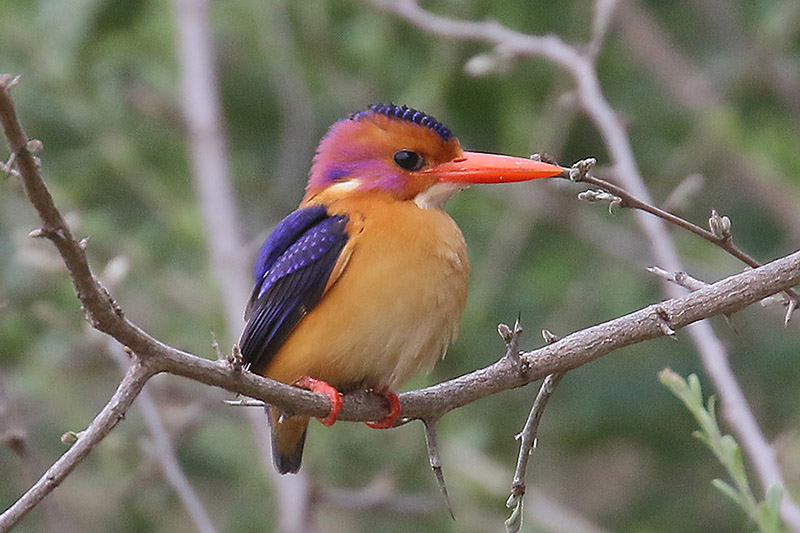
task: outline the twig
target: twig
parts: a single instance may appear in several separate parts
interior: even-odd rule
[[[736,116],[736,111],[726,99],[728,91],[715,86],[713,77],[705,75],[700,67],[671,40],[642,2],[627,0],[624,9],[618,10],[615,20],[619,35],[628,46],[631,57],[658,81],[658,86],[692,117],[695,125],[693,137],[703,139],[692,143],[704,145],[704,153],[710,154],[727,173],[737,179],[737,185],[745,189],[746,193],[768,206],[794,241],[800,236],[800,212],[797,208],[800,197],[790,178],[763,164],[764,159],[747,143],[736,142],[740,137],[735,134],[731,135],[728,128],[714,127],[714,116]],[[731,61],[752,53],[753,47],[746,43],[746,33],[734,32],[727,35],[736,36],[732,41],[745,53],[736,52]],[[707,6],[707,11],[712,11],[715,23],[725,19],[715,2],[693,2]],[[768,82],[769,77],[758,76],[757,83]],[[793,68],[788,62],[781,73],[786,74],[786,68]],[[731,86],[733,82],[726,80],[725,86]],[[791,91],[795,98],[798,92]]]
[[[173,487],[197,530],[202,533],[214,533],[216,530],[210,517],[183,470],[178,459],[172,440],[163,423],[155,402],[146,385],[139,393],[137,406],[142,415],[155,447],[155,457],[160,464],[163,474],[169,483]],[[108,351],[115,360],[124,373],[129,365],[129,357],[113,339],[109,338],[107,342]]]
[[[669,272],[656,266],[650,266],[646,270],[666,280],[677,284],[692,291],[701,289],[707,287],[708,284],[693,277],[683,271],[677,272]]]
[[[422,418],[424,424],[427,448],[430,466],[436,478],[440,489],[443,496],[449,513],[452,519],[455,520],[452,505],[450,501],[441,463],[436,428],[437,419],[433,418]]]
[[[506,352],[504,357],[516,363],[520,361],[519,341],[523,332],[520,321],[520,317],[518,316],[513,327],[513,329],[502,323],[498,325],[497,329],[499,334],[506,344]]]
[[[646,270],[666,280],[693,291],[706,287],[708,284],[693,277],[687,273],[682,271],[678,272],[669,272],[656,266],[646,267]],[[732,330],[736,331],[731,315],[725,314],[723,316],[729,326]],[[795,300],[790,300],[791,304]]]
[[[620,207],[642,210],[694,234],[719,247],[751,267],[756,267],[762,265],[757,260],[733,244],[730,234],[730,222],[728,222],[728,231],[726,235],[707,230],[678,216],[648,203],[637,198],[622,188],[610,182],[594,176],[587,174],[578,179],[570,178],[574,181],[579,181],[595,185],[621,199]],[[716,220],[719,216],[715,217],[716,211],[712,210],[712,220]],[[797,294],[792,293],[793,298],[797,298]],[[562,176],[569,178],[571,176]]]
[[[9,480],[9,485],[12,485],[12,478],[20,477],[14,486],[24,483],[29,483],[35,480],[46,466],[42,458],[31,446],[27,436],[26,424],[18,419],[13,408],[11,399],[7,394],[4,381],[0,374],[0,444],[7,446],[10,450],[18,456],[25,472],[25,476],[12,476]],[[43,502],[44,511],[49,530],[55,532],[66,533],[78,530],[61,508],[59,499],[49,498]]]
[[[474,444],[460,440],[451,440],[445,446],[445,453],[454,459],[452,468],[463,482],[479,484],[493,499],[505,499],[508,494],[508,480],[513,477],[513,471],[504,464],[488,454],[484,449]],[[601,533],[605,531],[586,517],[560,502],[546,489],[530,484],[525,497],[524,518],[534,527],[528,528],[534,531],[545,531],[553,533]],[[486,531],[494,531],[498,529],[493,521],[490,527],[483,528]],[[470,510],[468,506],[465,510],[467,520],[471,519]]]
[[[208,242],[212,271],[221,290],[229,341],[243,328],[243,307],[251,289],[240,220],[232,182],[222,121],[222,114],[214,58],[213,40],[209,22],[209,0],[174,0],[174,18],[177,28],[183,111],[188,129],[188,146],[190,153],[191,170]],[[265,431],[266,420],[263,414],[250,411],[246,413],[254,437],[259,441],[260,464],[275,487],[276,505],[280,531],[287,533],[298,531],[310,532],[309,509],[309,487],[305,474],[292,477],[275,475],[268,444],[269,438]],[[241,358],[234,353],[230,359],[230,366],[234,372],[241,369]]]
[[[13,167],[13,159],[9,159],[10,162],[0,162],[0,171],[8,176],[12,176],[16,178],[20,178],[21,176],[19,172]]]
[[[592,19],[592,33],[591,38],[587,47],[587,52],[592,58],[596,58],[601,50],[611,22],[613,14],[617,6],[618,0],[595,0],[594,5],[594,15]]]
[[[24,143],[11,145],[18,153],[23,183],[47,230],[44,235],[53,240],[67,265],[88,317],[96,328],[110,334],[134,352],[132,366],[115,395],[73,447],[16,503],[0,517],[0,526],[15,524],[68,474],[114,426],[149,377],[160,372],[178,375],[265,401],[291,413],[325,416],[329,409],[327,398],[246,372],[234,372],[226,362],[211,361],[168,346],[151,337],[128,320],[91,273],[83,249],[75,239],[54,204]],[[637,312],[573,334],[552,345],[521,355],[525,372],[520,372],[520,366],[503,359],[488,367],[435,386],[401,395],[404,415],[409,418],[431,418],[489,395],[523,385],[552,373],[571,369],[594,360],[618,348],[663,335],[655,305]],[[665,301],[656,306],[669,314],[671,327],[676,331],[695,321],[722,313],[730,313],[800,282],[800,251],[762,267],[730,277],[684,297]],[[372,394],[347,395],[339,420],[365,421],[379,419],[385,412],[384,402]],[[0,118],[11,139],[25,138],[15,116],[8,91],[0,89]]]
[[[93,449],[124,417],[128,409],[140,392],[145,383],[154,373],[154,368],[135,356],[132,363],[113,396],[91,423],[80,435],[78,439],[44,474],[33,486],[0,516],[0,531],[7,531],[16,524],[66,478],[83,459],[90,454]]]
[[[626,129],[603,94],[593,56],[585,54],[554,36],[533,36],[512,30],[493,21],[477,22],[451,19],[434,14],[419,7],[415,0],[370,0],[377,8],[390,12],[431,34],[463,40],[485,42],[521,56],[539,56],[555,63],[567,71],[575,81],[577,98],[582,108],[595,125],[605,144],[616,172],[624,186],[644,202],[652,203],[636,162]],[[764,491],[776,483],[784,484],[774,451],[764,437],[728,364],[724,347],[707,322],[702,322],[689,329],[690,337],[719,393],[728,419],[760,475]],[[661,222],[642,213],[636,218],[650,245],[654,261],[673,271],[684,270],[673,242]],[[787,493],[782,500],[781,517],[794,529],[800,531],[800,509]],[[677,297],[681,294],[680,289],[668,285],[663,288],[668,296]]]
[[[522,431],[517,437],[520,442],[520,446],[510,494],[506,502],[506,506],[513,509],[512,515],[507,519],[506,524],[507,531],[514,533],[518,532],[522,526],[523,506],[523,497],[526,491],[526,485],[525,480],[528,462],[530,455],[537,444],[537,434],[540,421],[547,403],[553,392],[566,373],[555,373],[547,376],[543,381]]]
[[[420,495],[406,495],[397,493],[395,479],[386,475],[381,475],[375,477],[368,485],[361,489],[351,490],[334,487],[317,487],[314,496],[315,501],[318,505],[332,507],[340,509],[350,509],[362,512],[369,510],[397,513],[404,516],[415,515],[427,515],[440,510],[441,506],[437,496],[428,494]]]

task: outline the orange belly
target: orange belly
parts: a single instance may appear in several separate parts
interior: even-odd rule
[[[305,375],[321,379],[340,389],[399,387],[415,373],[429,370],[454,338],[466,301],[469,268],[463,236],[454,221],[441,209],[422,209],[412,202],[351,198],[337,201],[328,206],[330,214],[345,213],[351,217],[353,232],[348,243],[352,251],[341,274],[329,288],[319,303],[304,316],[266,368],[265,376],[287,383],[293,383]]]

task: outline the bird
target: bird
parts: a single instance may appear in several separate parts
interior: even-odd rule
[[[335,421],[342,404],[341,393],[365,389],[386,398],[388,413],[384,419],[366,423],[375,428],[390,428],[402,414],[396,390],[416,373],[430,370],[457,335],[460,319],[466,305],[469,265],[464,237],[456,223],[442,208],[452,195],[473,184],[514,182],[562,175],[563,168],[534,159],[464,151],[450,129],[428,114],[405,105],[376,104],[335,122],[321,140],[312,162],[304,196],[297,209],[280,221],[262,245],[253,270],[254,287],[245,311],[245,326],[238,344],[244,368],[259,375],[327,395],[331,404],[330,413],[319,421],[328,426]],[[300,469],[309,418],[303,415],[285,415],[275,406],[267,406],[274,465],[280,474],[295,473]]]

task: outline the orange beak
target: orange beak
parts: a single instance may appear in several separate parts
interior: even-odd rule
[[[563,174],[567,170],[558,166],[530,159],[501,155],[473,152],[463,152],[463,155],[450,161],[426,168],[423,172],[433,174],[442,182],[461,183],[495,183],[518,182],[547,177],[555,177]]]

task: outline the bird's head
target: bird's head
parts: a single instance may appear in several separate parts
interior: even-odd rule
[[[414,201],[422,207],[441,207],[452,194],[474,183],[497,183],[525,181],[537,178],[558,176],[565,170],[560,167],[531,159],[464,151],[449,129],[428,114],[404,106],[378,104],[334,124],[320,143],[311,170],[304,203],[324,191],[332,193],[336,196],[358,192],[382,192],[400,201]]]

